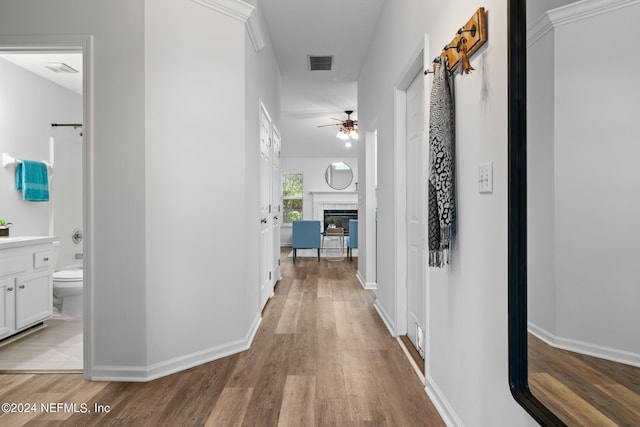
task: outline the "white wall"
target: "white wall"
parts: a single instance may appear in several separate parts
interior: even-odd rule
[[[244,252],[244,240],[239,238],[245,225],[245,202],[243,192],[245,184],[244,85],[244,24],[197,3],[171,0],[154,0],[145,2],[146,150],[146,204],[148,365],[172,369],[174,358],[198,358],[197,353],[214,354],[230,343],[244,339],[246,324],[235,314],[244,312],[243,260],[237,255]],[[239,286],[228,285],[239,281]]]
[[[50,183],[50,202],[30,202],[22,200],[22,192],[15,189],[15,166],[8,166],[0,171],[0,218],[13,223],[10,233],[14,236],[37,235],[47,235],[51,232],[49,228],[54,202],[59,199],[61,203],[57,203],[56,216],[61,217],[73,216],[77,226],[81,225],[82,210],[73,194],[69,194],[67,183],[73,183],[74,176],[80,177],[78,185],[81,189],[81,168],[74,170],[73,166],[66,164],[70,146],[64,147],[66,130],[51,127],[51,123],[82,122],[82,100],[80,96],[3,59],[0,59],[0,153],[4,152],[21,159],[50,161],[50,137],[55,135],[60,140],[56,147],[56,163],[55,174]],[[70,203],[76,204],[75,209],[67,209]],[[72,143],[77,145],[77,138]]]
[[[303,219],[313,219],[313,200],[311,192],[352,192],[356,191],[356,183],[358,180],[358,160],[356,157],[322,158],[284,157],[282,160],[282,173],[303,173]],[[325,173],[330,164],[340,161],[344,162],[351,167],[353,174],[353,179],[351,184],[343,190],[333,190],[327,183],[325,179]],[[292,245],[291,225],[283,225],[281,231],[281,245]]]
[[[365,144],[358,144],[358,156],[362,161],[359,168],[359,182],[358,195],[359,211],[358,216],[359,220],[358,251],[358,278],[367,288],[374,289],[377,281],[376,268],[377,224],[376,220],[377,202],[375,182],[376,178],[376,164],[377,160],[375,155],[376,135],[375,130],[364,133]]]
[[[584,2],[554,12],[555,27],[544,37],[554,42],[550,46],[542,39],[532,47],[536,52],[545,51],[548,56],[532,63],[533,74],[538,74],[541,67],[548,83],[542,90],[553,91],[554,99],[531,99],[531,124],[535,127],[551,125],[552,136],[531,134],[530,150],[536,157],[544,157],[544,163],[534,164],[529,177],[531,191],[550,194],[530,206],[539,211],[545,210],[543,224],[532,224],[530,235],[545,235],[547,239],[530,241],[529,253],[541,261],[530,267],[530,323],[563,345],[604,357],[619,357],[631,363],[640,364],[640,340],[637,333],[640,315],[634,302],[640,300],[638,252],[640,204],[636,196],[640,191],[640,172],[634,163],[640,155],[640,146],[635,139],[638,86],[635,70],[640,66],[640,59],[633,55],[618,55],[613,61],[609,54],[611,46],[629,37],[634,18],[640,15],[640,5],[636,3],[604,12],[601,2]],[[560,13],[563,17],[579,16],[590,4],[598,7],[598,15],[570,22],[556,19]],[[578,38],[587,31],[596,31],[600,35],[589,44],[589,49],[580,49]],[[545,227],[552,218],[555,240]],[[550,77],[545,62],[554,64]],[[553,166],[553,175],[549,178],[547,166]],[[548,307],[555,307],[556,313],[549,313]],[[556,292],[548,292],[549,282]]]
[[[471,59],[476,71],[469,75],[456,77],[456,126],[458,234],[450,266],[441,270],[429,270],[427,344],[427,389],[450,424],[481,426],[532,426],[536,424],[511,396],[508,383],[507,267],[507,42],[507,7],[505,1],[491,0],[484,4],[488,12],[489,42]],[[392,329],[397,318],[396,299],[397,286],[394,247],[395,239],[394,196],[396,177],[394,147],[394,87],[427,32],[430,40],[429,51],[434,57],[478,7],[477,3],[466,0],[448,2],[404,0],[385,3],[376,33],[359,79],[359,127],[364,132],[378,131],[378,249],[377,304],[385,313]],[[477,164],[494,161],[494,193],[486,195],[477,194]]]
[[[247,322],[252,321],[259,312],[258,284],[260,283],[258,270],[260,223],[260,201],[259,124],[259,100],[263,103],[276,127],[280,127],[280,92],[281,82],[279,70],[272,44],[259,5],[256,11],[264,44],[262,49],[256,51],[249,37],[245,37],[245,135],[246,141],[245,160],[246,164],[245,207],[246,212],[244,229],[245,235],[244,269],[246,275],[245,280],[247,299]],[[244,325],[248,328],[252,325]]]
[[[87,230],[92,243],[85,252],[91,276],[90,300],[94,319],[85,319],[91,329],[91,344],[89,348],[88,375],[100,375],[99,371],[136,371],[146,366],[146,299],[145,202],[145,166],[144,143],[145,139],[144,88],[144,6],[143,0],[89,1],[60,0],[53,2],[26,0],[18,2],[4,2],[0,16],[0,45],[13,43],[28,44],[52,39],[31,35],[44,34],[53,36],[61,43],[73,38],[69,34],[93,36],[92,56],[93,76],[91,112],[82,119],[91,129],[89,145],[91,160],[90,176],[92,229]]]
[[[554,32],[548,32],[531,43],[527,52],[527,68],[528,129],[527,158],[528,184],[527,190],[528,228],[527,278],[528,288],[528,319],[538,327],[555,334],[556,313],[555,254],[551,248],[555,238],[555,227],[553,207],[554,193],[554,107]]]

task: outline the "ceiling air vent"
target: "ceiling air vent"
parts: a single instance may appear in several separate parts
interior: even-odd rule
[[[44,64],[45,67],[57,73],[78,73],[78,70],[75,69],[68,65],[64,63],[58,62],[50,62],[52,63],[48,63]]]
[[[332,70],[332,66],[333,56],[316,56],[308,55],[309,66],[309,70],[314,71],[328,71]]]

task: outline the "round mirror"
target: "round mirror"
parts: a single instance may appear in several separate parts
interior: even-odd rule
[[[336,190],[342,190],[348,187],[351,183],[353,179],[353,174],[352,170],[349,165],[343,162],[335,162],[329,165],[325,173],[325,179],[328,185],[332,188]]]

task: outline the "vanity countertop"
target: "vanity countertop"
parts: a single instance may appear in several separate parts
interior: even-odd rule
[[[23,246],[52,243],[55,239],[55,236],[21,236],[17,237],[4,237],[0,238],[0,250]]]

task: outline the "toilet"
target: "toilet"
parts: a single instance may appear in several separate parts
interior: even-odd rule
[[[54,305],[60,305],[61,317],[83,318],[83,272],[82,268],[73,269],[64,269],[53,272],[53,287]],[[58,254],[60,249],[60,242],[54,242],[54,265],[57,267]]]

